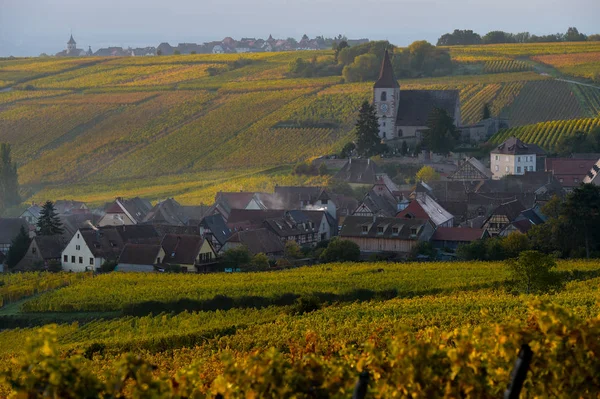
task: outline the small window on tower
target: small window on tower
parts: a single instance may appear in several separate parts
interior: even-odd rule
[[[381,94],[381,101],[387,101],[387,92],[385,91],[384,90]]]
[[[403,136],[403,132],[402,129],[398,129],[398,137],[402,137]]]

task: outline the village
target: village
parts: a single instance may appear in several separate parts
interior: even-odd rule
[[[325,260],[454,260],[460,247],[477,241],[526,233],[534,226],[542,224],[549,218],[541,208],[554,198],[561,199],[582,183],[599,184],[600,154],[574,154],[567,157],[551,157],[539,146],[510,137],[495,147],[482,159],[465,155],[443,156],[424,149],[416,156],[391,159],[363,157],[350,150],[346,157],[319,157],[311,165],[331,171],[332,184],[326,187],[276,186],[273,192],[217,192],[213,204],[181,205],[172,197],[153,204],[142,198],[121,198],[96,209],[74,199],[30,205],[18,218],[0,218],[0,249],[4,257],[17,236],[26,234],[30,240],[24,256],[12,270],[119,271],[233,272],[248,263],[260,270],[310,264]],[[428,129],[426,119],[436,108],[451,116],[463,142],[471,145],[484,142],[495,133],[508,125],[509,121],[488,116],[474,125],[462,126],[458,93],[453,90],[400,90],[386,50],[378,78],[373,87],[373,107],[378,122],[379,140],[394,150],[419,147]],[[416,179],[413,184],[396,180],[387,173],[390,163],[401,169],[406,166],[428,168],[436,177]],[[322,256],[333,247],[341,248],[342,256]]]

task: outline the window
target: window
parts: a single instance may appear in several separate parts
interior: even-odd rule
[[[387,126],[386,125],[386,122],[383,122],[383,127]]]
[[[80,250],[80,245],[76,245],[76,250]]]
[[[380,100],[383,101],[387,101],[387,93],[388,92],[384,91],[381,94],[381,96]]]
[[[563,177],[562,179],[561,177],[559,180],[560,183],[563,183],[564,181]]]
[[[79,257],[79,264],[83,264],[83,257]]]
[[[517,173],[521,173],[521,168],[519,165],[517,168]]]
[[[377,233],[379,234],[383,234],[384,230],[385,229],[381,226],[380,225],[377,229]]]
[[[495,171],[499,171],[499,166],[497,165],[495,165]]]
[[[392,229],[392,233],[393,235],[397,235],[399,234],[399,230],[398,227],[393,227]]]
[[[71,256],[71,263],[76,263],[75,256]]]
[[[90,264],[90,265],[94,265],[94,258],[89,258]]]
[[[32,254],[35,254],[37,251],[36,247],[32,247],[32,252],[31,250]]]
[[[497,161],[499,160],[499,156],[497,154],[495,157],[496,162]]]
[[[68,255],[64,255],[63,258],[63,262],[67,263],[68,261]]]
[[[161,259],[159,256],[156,261],[156,264],[160,264]]]
[[[77,239],[81,238],[80,237],[79,233],[78,235],[77,233]]]
[[[519,162],[521,162],[521,157],[518,157],[517,160]]]
[[[364,234],[368,233],[368,226],[362,226],[362,233]]]
[[[398,137],[402,137],[403,136],[403,132],[402,129],[398,129]]]
[[[415,227],[411,227],[411,235],[416,235],[417,233],[417,228]]]
[[[506,166],[505,171],[508,172],[509,172],[509,168],[510,167]]]

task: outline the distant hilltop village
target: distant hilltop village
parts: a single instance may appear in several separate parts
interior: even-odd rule
[[[112,47],[102,48],[93,53],[90,46],[88,50],[78,49],[72,34],[67,44],[67,48],[55,55],[68,57],[81,56],[144,56],[186,54],[208,54],[265,52],[282,51],[301,51],[330,49],[335,42],[346,41],[350,47],[369,42],[369,39],[348,40],[345,36],[340,35],[335,38],[325,38],[321,35],[311,40],[305,33],[299,42],[292,38],[282,39],[274,39],[271,34],[268,39],[244,38],[238,41],[228,36],[221,41],[215,41],[201,44],[191,43],[179,43],[175,48],[165,41],[157,47],[133,48]]]

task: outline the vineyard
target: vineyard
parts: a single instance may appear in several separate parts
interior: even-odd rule
[[[556,150],[556,146],[560,139],[573,135],[576,131],[589,132],[600,124],[600,119],[596,118],[592,119],[587,119],[579,119],[552,121],[512,128],[501,131],[492,137],[490,141],[495,144],[499,144],[511,137],[515,137],[527,143],[537,144],[548,151]]]
[[[296,59],[327,61],[334,59],[332,51],[232,54],[209,54],[149,57],[59,59],[51,58],[0,60],[0,86],[10,86],[12,90],[0,92],[0,140],[12,145],[25,201],[73,197],[98,203],[120,194],[146,195],[153,200],[169,195],[185,201],[210,200],[218,188],[226,186],[225,178],[236,176],[235,188],[266,187],[298,179],[281,173],[267,177],[262,171],[337,152],[353,137],[353,128],[360,103],[372,97],[372,82],[345,83],[341,76],[302,78],[288,76],[289,64]],[[559,81],[539,72],[537,66],[552,67],[576,77],[589,77],[589,70],[594,70],[600,49],[596,42],[547,44],[459,46],[448,48],[455,63],[479,65],[472,74],[400,80],[403,90],[460,90],[462,124],[469,125],[479,122],[485,104],[489,105],[492,115],[507,118],[513,128],[544,122],[596,118],[600,111],[600,89]],[[182,180],[182,176],[195,176],[196,182]]]
[[[69,274],[65,273],[53,274],[32,272],[30,273],[8,274],[0,274],[0,308],[4,305],[21,299],[25,297],[36,295],[49,290],[53,290],[60,287],[66,286],[90,276],[86,274]]]
[[[537,296],[516,295],[504,286],[508,273],[503,263],[469,262],[401,264],[334,264],[276,272],[225,275],[111,274],[73,281],[69,286],[30,299],[21,305],[21,313],[58,310],[62,312],[110,310],[146,312],[86,323],[70,323],[38,328],[12,329],[0,332],[0,359],[9,379],[18,378],[17,388],[27,381],[19,368],[43,380],[42,363],[48,373],[56,367],[50,387],[54,389],[75,389],[73,369],[84,385],[98,378],[99,391],[115,389],[111,379],[132,368],[139,379],[126,385],[124,397],[137,397],[135,392],[162,389],[155,396],[213,397],[218,391],[228,397],[259,397],[286,396],[284,389],[302,393],[310,386],[328,397],[349,397],[360,371],[368,369],[373,379],[368,388],[373,397],[390,397],[393,391],[402,398],[419,394],[428,397],[456,397],[455,392],[471,389],[475,397],[497,397],[508,385],[508,375],[521,342],[528,342],[534,351],[534,360],[525,385],[524,397],[594,397],[599,393],[597,377],[600,328],[598,324],[598,263],[582,261],[560,261],[557,269],[569,279],[564,290],[554,294]],[[316,307],[306,308],[298,298],[316,299]],[[12,388],[0,383],[0,395],[7,396]],[[183,308],[169,310],[163,306],[175,304]],[[198,302],[211,309],[193,309]],[[125,351],[135,356],[122,356]],[[53,279],[47,274],[38,277]]]

